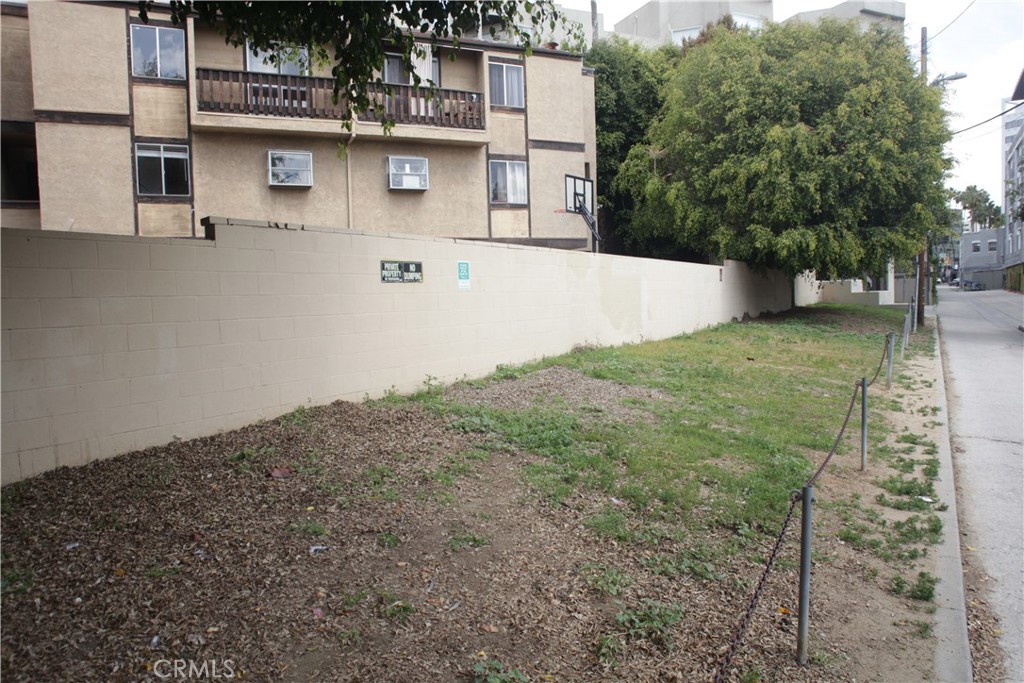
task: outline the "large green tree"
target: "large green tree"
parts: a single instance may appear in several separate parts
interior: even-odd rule
[[[597,135],[597,186],[599,195],[602,250],[614,253],[629,253],[629,244],[623,242],[620,234],[621,226],[628,224],[634,204],[632,196],[613,185],[620,166],[631,148],[645,139],[648,127],[663,104],[661,92],[665,78],[678,56],[678,49],[669,45],[654,51],[645,49],[618,36],[613,35],[595,43],[584,56],[584,63],[595,70],[595,111]]]
[[[334,81],[334,97],[348,105],[344,121],[349,126],[354,113],[365,111],[371,104],[370,96],[374,89],[388,89],[382,78],[386,52],[401,54],[409,64],[420,49],[418,43],[429,43],[432,48],[443,40],[452,40],[457,47],[461,37],[472,35],[482,23],[492,36],[500,34],[530,50],[532,29],[554,29],[564,21],[551,0],[520,2],[515,0],[443,1],[390,0],[384,1],[337,0],[329,2],[249,2],[173,0],[166,5],[149,0],[140,0],[139,4],[143,19],[152,9],[169,10],[176,24],[190,17],[219,31],[228,43],[237,46],[248,44],[259,50],[289,56],[287,48],[298,46],[307,47],[309,61],[330,66]],[[566,27],[576,39],[581,35],[577,27]],[[420,75],[413,74],[415,85],[420,85]]]
[[[901,35],[877,26],[861,32],[855,24],[827,21],[818,24],[771,25],[758,33],[716,26],[685,52],[669,82],[664,106],[646,141],[632,149],[617,181],[639,201],[629,232],[638,240],[667,238],[716,258],[740,259],[759,269],[775,268],[791,274],[814,268],[822,279],[882,272],[887,261],[920,251],[945,196],[942,181],[950,162],[941,151],[950,134],[941,105],[941,93],[918,78]]]

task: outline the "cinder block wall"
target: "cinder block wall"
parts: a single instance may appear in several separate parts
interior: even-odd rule
[[[391,389],[414,391],[430,376],[445,382],[486,375],[497,366],[566,352],[579,344],[611,345],[672,336],[736,318],[789,308],[792,284],[780,274],[761,278],[736,261],[720,267],[411,236],[282,229],[217,219],[214,240],[127,237],[4,229],[2,234],[2,482],[9,483],[62,465],[73,465],[163,443],[206,435],[282,414],[299,405],[379,396]],[[383,284],[380,275],[381,259],[423,262],[422,284]],[[459,288],[457,261],[470,261],[470,288]]]

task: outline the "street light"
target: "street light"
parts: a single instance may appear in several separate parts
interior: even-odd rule
[[[967,74],[963,72],[956,72],[948,76],[941,74],[929,84],[932,86],[937,86],[949,81],[959,80],[967,77]]]

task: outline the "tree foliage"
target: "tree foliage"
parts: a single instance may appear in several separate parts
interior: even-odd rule
[[[645,143],[632,147],[617,182],[637,199],[638,207],[629,229],[635,239],[667,238],[717,258],[740,259],[759,269],[775,268],[791,274],[814,268],[823,279],[882,272],[888,260],[919,251],[944,199],[942,181],[950,163],[941,151],[950,134],[941,105],[941,94],[918,79],[901,35],[877,26],[861,33],[854,24],[823,20],[820,24],[771,25],[758,33],[715,26],[685,52],[666,87],[665,104]]]
[[[329,66],[334,80],[334,96],[337,101],[348,104],[344,120],[347,127],[351,126],[352,116],[369,108],[372,89],[390,90],[382,75],[386,52],[401,54],[408,64],[422,51],[421,43],[436,47],[441,40],[451,40],[456,48],[460,39],[474,32],[482,22],[493,36],[502,34],[529,51],[531,43],[530,27],[554,29],[565,22],[551,0],[520,2],[513,0],[482,0],[477,2],[392,0],[384,1],[284,2],[251,2],[172,0],[166,8],[161,2],[158,8],[170,10],[174,23],[180,23],[189,17],[214,28],[233,46],[243,46],[247,41],[254,48],[270,53],[300,45],[308,48],[310,62]],[[144,20],[157,3],[152,0],[140,0],[139,7]],[[420,75],[413,73],[414,85],[421,85]],[[574,36],[580,33],[577,28],[569,31]]]
[[[980,229],[992,229],[1000,227],[1004,224],[1002,209],[994,203],[987,191],[971,184],[965,190],[954,193],[954,198],[968,213],[971,225],[976,226]]]
[[[595,70],[595,104],[597,160],[596,178],[601,210],[600,221],[604,250],[623,254],[628,247],[619,237],[620,226],[628,224],[633,206],[633,197],[614,186],[614,180],[630,149],[644,140],[648,127],[663,104],[661,92],[666,74],[678,57],[678,50],[670,46],[654,51],[647,50],[618,36],[613,36],[596,42],[584,56],[584,64]]]

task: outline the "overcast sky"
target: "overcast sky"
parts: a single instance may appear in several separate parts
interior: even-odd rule
[[[907,0],[906,5],[905,35],[913,57],[919,64],[921,28],[927,26],[929,37],[927,76],[932,80],[942,73],[967,72],[967,78],[946,83],[946,106],[951,115],[951,128],[956,131],[988,119],[1001,111],[1002,99],[1010,97],[1024,66],[1024,0],[966,0]],[[947,149],[957,163],[947,184],[957,190],[973,184],[988,191],[996,203],[1002,202],[1002,146],[1001,121],[996,120],[956,136]],[[783,21],[798,12],[833,7],[841,0],[774,0],[774,21]],[[598,11],[604,15],[604,26],[606,30],[644,4],[644,0],[598,0]],[[559,4],[576,9],[590,10],[590,0],[559,0]],[[963,15],[953,20],[970,5]]]

